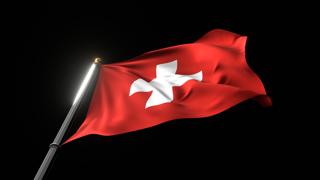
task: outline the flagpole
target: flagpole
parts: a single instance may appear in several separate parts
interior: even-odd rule
[[[88,83],[89,83],[94,72],[96,68],[96,67],[100,65],[101,59],[99,58],[95,58],[95,59],[89,70],[82,83],[78,91],[72,106],[69,111],[53,142],[49,145],[49,149],[39,169],[38,170],[34,180],[42,180],[54,156],[57,150],[60,146],[63,138],[67,130],[76,111],[80,104],[82,98],[87,88]]]

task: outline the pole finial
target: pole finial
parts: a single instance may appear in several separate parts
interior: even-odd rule
[[[95,57],[94,63],[96,64],[100,64],[102,60],[100,59],[102,58],[97,57],[96,59]]]

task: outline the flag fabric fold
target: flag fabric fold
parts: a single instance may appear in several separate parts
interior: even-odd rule
[[[208,117],[221,112],[243,101],[253,98],[264,105],[271,105],[271,100],[267,95],[263,84],[257,75],[251,70],[246,61],[245,56],[245,47],[247,37],[223,30],[212,30],[194,43],[179,45],[145,53],[131,60],[110,64],[101,65],[100,71],[94,92],[87,115],[83,123],[75,134],[70,137],[65,143],[90,134],[96,134],[106,136],[121,134],[147,128],[175,119]]]

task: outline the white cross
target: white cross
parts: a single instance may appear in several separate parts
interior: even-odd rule
[[[191,75],[183,75],[175,74],[177,69],[177,60],[175,60],[169,63],[159,64],[156,67],[156,78],[149,82],[149,83],[144,80],[140,78],[136,80],[131,84],[129,96],[130,96],[137,92],[147,92],[152,91],[152,93],[148,100],[147,100],[145,108],[173,101],[173,93],[172,86],[182,86],[186,82],[193,79],[195,80],[202,81],[202,71]]]

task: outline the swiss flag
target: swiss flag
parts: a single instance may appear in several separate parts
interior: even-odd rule
[[[174,119],[207,117],[221,112],[241,102],[251,98],[255,98],[264,105],[271,105],[271,101],[266,94],[264,87],[260,79],[248,66],[245,59],[245,51],[246,37],[222,30],[213,30],[205,35],[194,43],[179,45],[149,52],[141,55],[128,61],[118,63],[102,65],[100,70],[98,79],[88,113],[83,123],[76,133],[68,139],[65,143],[90,134],[97,134],[107,136],[119,134],[138,130],[154,126]]]

